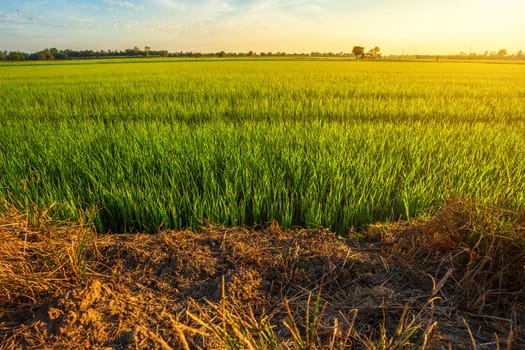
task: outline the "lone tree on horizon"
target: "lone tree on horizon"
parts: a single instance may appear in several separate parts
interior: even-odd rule
[[[362,58],[364,56],[365,48],[361,46],[354,46],[352,50],[353,55],[359,58]]]

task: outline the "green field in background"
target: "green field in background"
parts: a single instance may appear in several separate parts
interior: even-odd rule
[[[204,220],[229,226],[262,223],[275,219],[285,227],[322,225],[344,234],[349,228],[380,221],[414,218],[443,203],[450,196],[470,196],[481,203],[496,204],[516,211],[525,208],[525,65],[446,62],[361,62],[342,60],[242,60],[118,60],[41,64],[5,64],[0,66],[0,200],[25,212],[57,203],[49,214],[59,220],[92,220],[100,232],[155,231],[161,228],[197,228]]]

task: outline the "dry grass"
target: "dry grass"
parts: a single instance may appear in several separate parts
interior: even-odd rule
[[[27,218],[14,212],[0,219],[0,348],[72,348],[245,349],[519,349],[525,345],[525,228],[523,216],[494,208],[480,208],[468,201],[456,200],[447,205],[432,219],[422,222],[370,226],[367,240],[339,240],[333,233],[323,230],[282,230],[276,223],[255,229],[205,227],[200,233],[171,231],[152,235],[94,235],[88,228],[48,225],[44,213],[29,224]]]
[[[507,343],[517,340],[523,344],[525,335],[518,331],[525,323],[525,216],[502,209],[487,207],[480,208],[470,201],[456,200],[451,202],[430,221],[417,225],[411,225],[392,236],[388,249],[394,262],[412,272],[415,279],[426,274],[433,280],[435,285],[433,293],[464,314],[462,324],[467,315],[483,324],[497,325],[498,333],[507,333]],[[487,332],[491,328],[479,326]]]

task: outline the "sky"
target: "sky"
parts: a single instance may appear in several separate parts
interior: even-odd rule
[[[351,52],[353,46],[360,45],[368,49],[378,45],[384,54],[447,54],[494,51],[504,48],[510,53],[525,49],[525,0],[275,0],[84,0],[0,0],[0,50],[33,52],[46,48],[107,50],[149,46],[155,50],[210,52],[226,51],[231,52],[286,52],[290,53],[329,52]]]

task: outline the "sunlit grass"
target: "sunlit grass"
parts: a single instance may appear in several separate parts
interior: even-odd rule
[[[100,231],[154,231],[160,228],[198,227],[204,218],[216,224],[235,225],[262,223],[276,218],[284,227],[322,225],[343,233],[352,226],[419,215],[453,195],[464,195],[514,209],[525,207],[525,83],[525,66],[518,65],[320,61],[192,61],[181,61],[31,66],[0,66],[0,197],[23,210],[57,203],[52,214],[61,219],[93,219]]]

